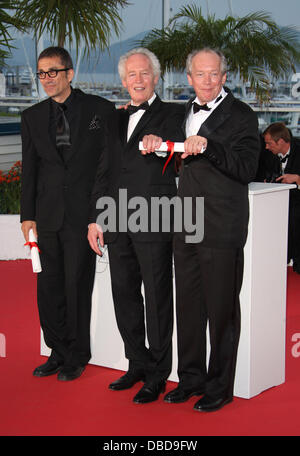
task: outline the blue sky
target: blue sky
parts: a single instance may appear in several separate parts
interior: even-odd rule
[[[271,14],[274,21],[283,26],[290,25],[297,26],[300,32],[300,0],[194,0],[195,4],[199,5],[202,9],[203,14],[207,15],[207,11],[221,18],[228,14],[231,7],[234,15],[239,16],[243,16],[253,12],[262,10]],[[121,13],[124,23],[124,29],[121,33],[121,40],[126,39],[140,32],[154,28],[160,28],[162,25],[162,0],[129,0],[132,5],[124,9]],[[178,12],[181,7],[191,4],[193,0],[169,0],[171,10],[171,16]],[[112,42],[116,41],[113,38]]]

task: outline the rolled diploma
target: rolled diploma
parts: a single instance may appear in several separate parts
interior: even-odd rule
[[[174,145],[174,152],[184,153],[184,143],[182,142],[175,142]],[[168,150],[168,146],[166,142],[162,142],[161,146],[157,149],[157,151],[162,152],[167,152]],[[142,140],[140,143],[139,141],[139,150],[144,150],[143,144]]]
[[[30,249],[31,253],[31,256],[33,272],[38,273],[42,271],[39,254],[38,248],[34,246]],[[29,234],[29,242],[37,242],[37,240],[34,234],[32,229],[30,229]]]

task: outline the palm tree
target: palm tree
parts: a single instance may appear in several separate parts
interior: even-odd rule
[[[146,47],[155,53],[158,57],[162,66],[162,71],[175,70],[180,71],[184,70],[187,56],[192,50],[204,47],[218,48],[224,53],[228,63],[228,70],[234,75],[238,75],[244,83],[249,81],[251,89],[256,93],[257,98],[261,101],[265,101],[269,98],[272,79],[284,78],[295,71],[295,64],[300,62],[300,46],[296,27],[279,27],[266,12],[257,12],[241,18],[228,15],[223,19],[216,19],[214,15],[202,16],[201,9],[193,4],[183,8],[171,19],[167,28],[163,30],[155,29],[148,34],[139,44]]]
[[[58,45],[63,47],[68,40],[69,47],[75,40],[76,50],[77,54],[82,42],[85,46],[85,54],[88,55],[91,50],[98,50],[102,51],[108,47],[110,38],[112,31],[119,35],[119,26],[122,22],[119,12],[119,7],[123,8],[129,4],[127,0],[19,0],[19,4],[16,17],[29,23],[37,39],[41,37],[44,32],[48,33],[52,42],[56,41]]]
[[[0,1],[0,67],[4,64],[4,60],[9,57],[11,49],[14,47],[12,43],[13,39],[10,32],[10,28],[15,28],[18,30],[24,32],[26,24],[21,20],[11,15],[10,16],[10,11],[12,14],[16,7],[16,1],[8,0]]]

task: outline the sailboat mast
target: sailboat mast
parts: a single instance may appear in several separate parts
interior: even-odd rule
[[[162,27],[164,30],[167,26],[169,22],[170,18],[170,0],[162,0]],[[165,99],[169,99],[169,91],[166,89],[169,87],[170,81],[170,74],[171,73],[167,72],[164,75],[164,79],[162,82],[162,98]]]

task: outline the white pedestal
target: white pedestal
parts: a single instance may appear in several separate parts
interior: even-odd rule
[[[238,353],[234,392],[236,396],[250,398],[271,387],[279,385],[285,381],[285,342],[286,308],[287,247],[288,223],[289,190],[295,185],[255,183],[250,183],[249,188],[249,194],[250,216],[247,241],[244,250],[245,262],[243,283],[240,295],[241,311],[241,335]]]
[[[8,215],[0,214],[0,260],[30,259],[30,249],[28,246],[24,246],[25,241],[21,230],[20,215]]]
[[[249,189],[250,216],[248,238],[244,249],[245,259],[244,278],[240,296],[241,306],[241,334],[238,354],[234,393],[236,397],[251,398],[266,389],[283,383],[285,379],[285,322],[286,308],[287,234],[289,191],[295,185],[251,183]],[[94,288],[91,327],[92,364],[123,370],[127,370],[128,362],[125,358],[123,344],[116,324],[111,291],[109,267],[107,254],[102,258],[98,258]],[[173,336],[173,365],[169,380],[178,381],[177,370],[177,335],[175,322]],[[49,351],[41,337],[41,354],[49,355]]]

